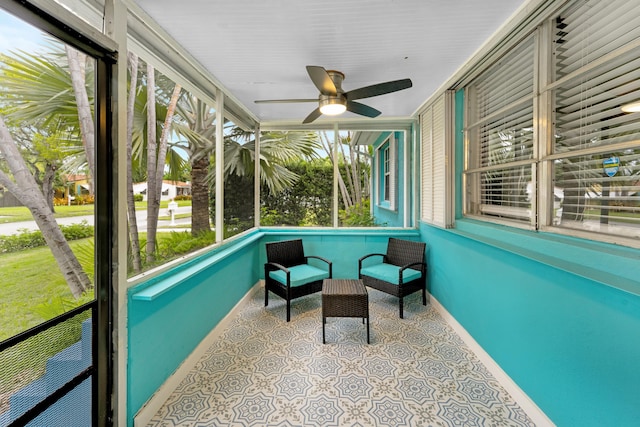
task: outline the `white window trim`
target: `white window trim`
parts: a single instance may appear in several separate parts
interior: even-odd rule
[[[376,192],[376,203],[379,208],[393,211],[397,211],[398,202],[397,197],[398,191],[397,184],[398,180],[397,153],[397,142],[395,136],[395,132],[391,132],[388,138],[380,144],[376,151],[376,157],[377,161],[375,162],[376,174],[379,187]],[[386,174],[389,178],[389,190],[388,194],[384,189]],[[388,151],[388,163],[389,167],[387,172],[384,164],[385,156],[385,151]]]
[[[528,37],[534,32],[536,39],[534,61],[534,155],[530,163],[532,168],[531,223],[527,224],[502,218],[494,218],[470,214],[467,210],[470,193],[469,186],[469,174],[479,169],[468,169],[469,159],[474,153],[468,129],[470,128],[469,115],[465,114],[464,150],[463,185],[463,216],[467,218],[519,228],[532,229],[580,238],[633,247],[640,247],[640,239],[620,235],[608,234],[604,231],[590,231],[586,229],[561,227],[553,219],[553,164],[555,160],[576,155],[583,152],[560,153],[552,154],[553,126],[552,116],[553,110],[553,91],[571,79],[576,78],[605,62],[613,60],[630,49],[636,49],[640,44],[639,40],[610,52],[606,55],[566,76],[554,81],[552,75],[551,53],[554,27],[552,22],[560,9],[556,7],[545,10],[533,29],[531,24],[512,33],[508,42],[502,44],[501,55],[491,55],[491,60],[480,59],[471,73],[460,78],[457,88],[465,87],[487,68],[492,60],[500,59],[509,49]],[[625,148],[625,143],[592,149],[591,151],[609,152]],[[469,106],[465,99],[465,112]],[[501,208],[493,206],[488,209]],[[479,64],[485,66],[481,70]]]

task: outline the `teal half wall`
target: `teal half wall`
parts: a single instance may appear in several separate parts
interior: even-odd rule
[[[640,251],[634,249],[468,221],[459,221],[455,230],[445,230],[421,224],[421,236],[428,246],[429,280],[431,293],[557,426],[640,426],[640,275]]]
[[[259,279],[259,245],[260,233],[254,233],[242,239],[230,243],[186,263],[178,264],[172,269],[146,282],[128,289],[128,349],[127,414],[128,426],[133,426],[134,415],[194,350],[197,346],[240,300]]]

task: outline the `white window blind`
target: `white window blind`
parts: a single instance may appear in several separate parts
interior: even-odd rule
[[[420,115],[420,121],[422,148],[421,158],[422,191],[421,216],[422,220],[428,223],[442,227],[449,227],[451,214],[449,207],[450,194],[447,189],[448,174],[450,170],[449,161],[449,151],[450,145],[447,133],[447,128],[445,115],[446,107],[445,95],[442,95]]]
[[[471,82],[466,91],[468,120],[467,133],[469,147],[465,172],[466,192],[465,213],[507,219],[534,224],[535,216],[531,210],[532,194],[536,184],[532,181],[534,164],[533,111],[534,83],[534,37],[531,36],[516,47],[507,55]]]
[[[554,70],[557,83],[553,89],[555,134],[552,157],[554,166],[555,202],[554,210],[556,221],[560,226],[617,235],[640,238],[640,113],[625,113],[620,109],[623,104],[640,101],[640,25],[640,11],[637,0],[589,1],[575,1],[554,19]]]
[[[421,204],[421,219],[425,222],[432,224],[434,223],[433,214],[433,178],[434,180],[433,170],[433,107],[430,107],[420,115],[421,149],[421,187],[422,191]]]

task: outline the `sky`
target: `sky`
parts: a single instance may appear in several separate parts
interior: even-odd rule
[[[42,45],[44,34],[40,31],[18,19],[0,8],[0,52],[5,53],[11,50],[23,50],[29,52],[36,51]]]

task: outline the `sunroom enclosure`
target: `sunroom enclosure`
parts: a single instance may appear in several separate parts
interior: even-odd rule
[[[115,135],[107,146],[115,154],[105,164],[115,174],[107,187],[111,208],[97,212],[96,233],[109,242],[96,250],[96,265],[114,265],[113,276],[96,288],[111,303],[113,350],[112,394],[99,395],[100,402],[113,408],[113,424],[133,426],[137,414],[174,385],[181,366],[234,307],[263,279],[264,245],[268,242],[302,236],[306,249],[334,261],[334,277],[357,278],[357,259],[365,253],[382,252],[389,236],[427,242],[428,292],[457,321],[552,422],[560,426],[634,425],[640,417],[640,282],[640,112],[624,113],[619,108],[640,98],[640,32],[635,24],[640,15],[634,0],[606,2],[584,0],[530,1],[411,117],[402,120],[323,124],[315,128],[259,122],[229,94],[216,87],[217,81],[132,2],[68,2],[93,28],[55,3],[33,2],[49,23],[76,28],[89,39],[102,32],[103,16],[108,24],[104,32],[118,44],[119,59],[113,67],[114,83],[112,113],[95,122]],[[208,105],[211,139],[215,190],[206,224],[217,231],[214,244],[134,276],[126,271],[128,247],[126,156],[128,79],[127,55],[131,51],[174,85],[182,85],[199,103]],[[333,165],[331,225],[324,227],[265,226],[262,222],[261,164],[254,161],[252,194],[242,200],[252,207],[251,224],[226,234],[225,209],[235,194],[225,190],[225,123],[231,123],[248,134],[255,153],[261,153],[267,132],[323,131],[337,140],[341,132],[352,131],[361,146],[370,146],[369,213],[379,221],[377,227],[340,227],[338,164]]]

